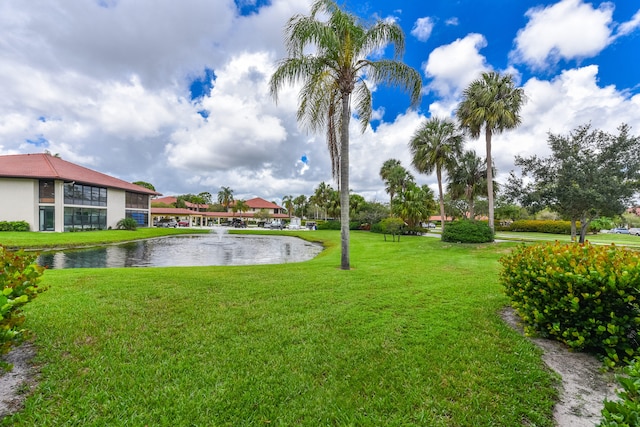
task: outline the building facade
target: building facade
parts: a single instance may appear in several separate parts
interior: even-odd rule
[[[133,218],[141,226],[151,226],[151,197],[160,194],[151,190],[72,163],[46,153],[0,156],[0,221],[27,221],[32,231],[56,231],[56,232],[114,228],[122,218]]]

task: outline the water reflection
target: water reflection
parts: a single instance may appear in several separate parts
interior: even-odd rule
[[[41,254],[38,259],[38,264],[54,269],[77,268],[182,266],[242,265],[263,264],[275,264],[305,261],[311,259],[321,252],[322,246],[289,236],[225,235],[221,239],[219,235],[211,235],[173,236],[96,248],[49,252]]]

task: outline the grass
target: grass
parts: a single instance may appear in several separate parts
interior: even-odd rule
[[[47,270],[43,282],[51,288],[27,307],[27,327],[35,332],[40,372],[39,385],[22,411],[3,420],[3,426],[56,426],[60,425],[209,426],[299,425],[304,426],[409,426],[552,426],[552,407],[557,396],[554,376],[545,368],[537,348],[503,323],[498,312],[508,303],[497,282],[498,258],[515,244],[454,245],[423,237],[404,237],[400,243],[384,242],[381,235],[353,231],[351,249],[353,271],[341,271],[339,267],[339,231],[318,231],[299,235],[323,241],[327,249],[313,261],[295,264],[240,267],[155,268]]]
[[[8,249],[15,249],[19,248],[32,249],[70,248],[84,246],[94,246],[141,239],[145,239],[169,235],[178,234],[209,233],[209,230],[186,228],[141,228],[133,231],[125,230],[110,230],[83,232],[49,233],[45,232],[0,232],[0,244],[4,246]]]

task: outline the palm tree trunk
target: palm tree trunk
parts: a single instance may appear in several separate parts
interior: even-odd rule
[[[444,232],[445,224],[445,219],[444,202],[443,193],[441,171],[441,169],[438,165],[436,168],[436,172],[438,184],[439,194],[439,205],[440,209],[441,227],[441,232],[443,233]]]
[[[489,214],[489,226],[492,232],[495,233],[494,220],[494,202],[493,183],[492,164],[491,147],[492,131],[488,126],[486,129],[486,153],[487,175],[488,206]]]
[[[349,121],[350,117],[349,100],[349,94],[343,94],[342,99],[342,114],[340,140],[340,154],[339,165],[340,169],[339,173],[340,179],[339,185],[341,210],[340,214],[341,218],[341,270],[350,270],[349,238],[350,240],[349,219]]]

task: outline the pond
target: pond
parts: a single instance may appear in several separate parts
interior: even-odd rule
[[[221,266],[289,263],[305,261],[313,258],[323,250],[320,244],[308,242],[299,238],[290,236],[244,235],[212,234],[172,236],[93,248],[68,250],[42,253],[37,260],[38,264],[53,269],[85,268],[134,267],[188,266]]]

